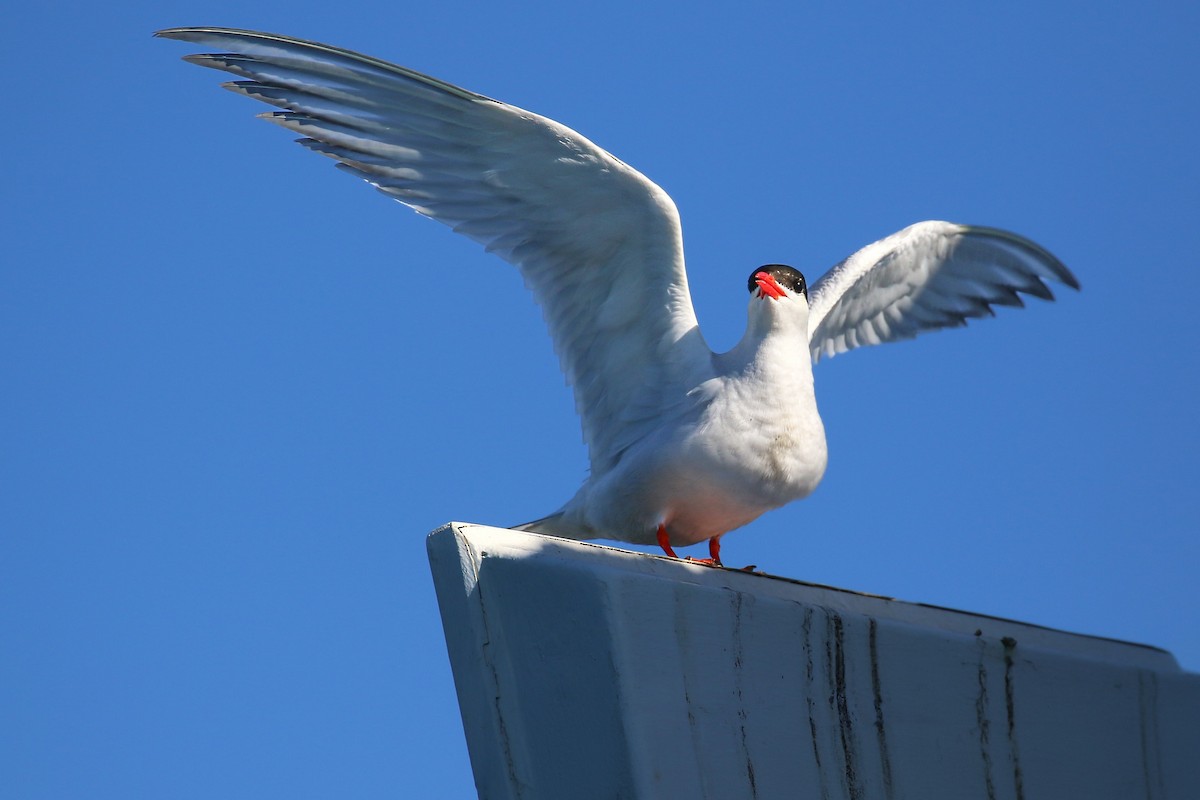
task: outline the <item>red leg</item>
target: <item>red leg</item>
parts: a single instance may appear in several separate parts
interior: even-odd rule
[[[679,558],[673,550],[670,544],[665,525],[660,523],[657,530],[657,542],[667,556],[674,558]]]
[[[720,541],[721,535],[713,536],[709,541],[709,550],[711,559],[711,563],[717,566],[722,566],[722,562],[720,558]]]
[[[686,560],[696,563],[714,566],[723,566],[720,556],[720,535],[710,538],[709,543],[710,559],[694,559],[689,556]],[[657,542],[665,554],[673,558],[679,558],[671,547],[665,524],[659,524],[657,531]],[[747,571],[753,571],[753,567],[748,567]]]

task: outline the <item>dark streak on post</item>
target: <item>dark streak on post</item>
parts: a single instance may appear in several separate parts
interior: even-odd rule
[[[889,752],[886,734],[886,728],[883,715],[883,704],[877,642],[877,619],[869,618],[869,652],[871,668],[871,675],[876,729],[881,761],[883,784],[886,798],[890,800],[893,796],[893,786]]]
[[[976,708],[977,722],[980,734],[980,745],[983,764],[986,789],[988,800],[996,800],[996,794],[993,776],[993,770],[989,744],[989,721],[988,717],[987,670],[984,662],[986,657],[986,640],[978,639],[980,646],[980,655],[978,667],[978,677],[979,693],[976,699]]]
[[[1010,748],[1016,795],[1017,800],[1025,800],[1023,778],[1015,729],[1015,693],[1013,677],[1013,669],[1014,665],[1013,652],[1017,644],[1016,640],[1010,637],[1004,637],[1001,641],[1004,649],[1005,679],[1004,677],[1007,720],[1007,732]]]
[[[824,772],[821,765],[820,750],[818,740],[818,731],[815,718],[814,681],[814,667],[812,647],[812,621],[813,611],[811,607],[805,607],[802,624],[803,644],[806,662],[805,678],[806,682],[806,701],[813,754],[821,791],[822,800],[829,800],[828,790],[826,785]]]
[[[850,800],[859,800],[862,796],[862,788],[859,784],[855,760],[856,748],[853,732],[853,721],[849,711],[845,673],[845,654],[843,620],[838,614],[830,613],[829,617],[833,635],[835,692],[836,706],[839,721],[842,747],[845,758],[845,767]]]
[[[745,722],[747,715],[742,685],[743,651],[744,644],[741,633],[744,595],[740,592],[734,592],[733,612],[734,618],[733,640],[734,646],[734,659],[733,663],[735,683],[735,689],[738,700],[738,713],[742,753],[746,763],[747,776],[752,796],[757,799],[758,795],[752,758],[748,745]]]

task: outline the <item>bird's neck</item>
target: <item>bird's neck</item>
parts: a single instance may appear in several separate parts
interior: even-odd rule
[[[808,352],[807,309],[779,308],[764,305],[759,307],[751,307],[746,332],[734,348],[720,357],[725,373],[754,373],[769,377],[772,381],[812,383],[811,360]]]

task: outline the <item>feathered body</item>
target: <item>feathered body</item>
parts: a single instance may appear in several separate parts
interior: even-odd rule
[[[651,434],[624,450],[613,468],[585,483],[559,513],[522,527],[574,538],[617,538],[644,544],[655,543],[658,524],[665,525],[675,546],[700,542],[747,524],[765,512],[812,493],[823,476],[827,461],[825,434],[816,406],[811,365],[806,349],[808,308],[803,294],[782,302],[752,296],[747,331],[734,350],[708,358],[708,367],[688,382],[671,388],[672,401],[659,405],[659,416]],[[668,407],[670,419],[661,412]]]

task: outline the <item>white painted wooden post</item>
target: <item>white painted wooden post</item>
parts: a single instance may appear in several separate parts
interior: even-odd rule
[[[428,548],[477,787],[481,798],[645,798],[915,800],[1197,800],[1200,796],[1200,675],[1181,671],[1170,653],[1152,648],[766,576],[713,569],[615,548],[454,522],[429,535]]]

